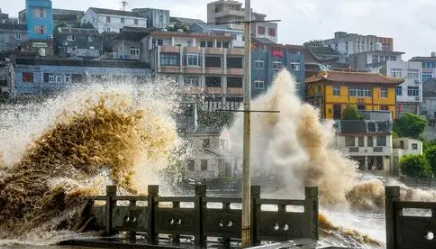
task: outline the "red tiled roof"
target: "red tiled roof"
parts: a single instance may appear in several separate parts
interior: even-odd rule
[[[404,79],[400,79],[388,77],[380,74],[379,73],[357,72],[328,71],[326,72],[317,74],[310,77],[305,80],[306,83],[310,83],[317,82],[323,79],[332,82],[357,83],[380,84],[400,84],[404,82]]]

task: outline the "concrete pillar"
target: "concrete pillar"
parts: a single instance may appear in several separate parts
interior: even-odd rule
[[[365,158],[364,167],[365,172],[367,169],[368,171],[368,157],[367,156],[363,157]]]

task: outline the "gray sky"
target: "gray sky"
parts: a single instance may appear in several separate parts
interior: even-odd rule
[[[269,19],[278,19],[283,20],[279,24],[279,42],[289,44],[301,44],[307,40],[332,38],[335,31],[341,31],[390,37],[394,37],[394,50],[406,52],[404,59],[408,59],[414,56],[429,56],[432,51],[436,51],[436,19],[434,15],[436,8],[436,0],[252,0],[252,6],[255,11],[267,14]],[[212,0],[129,0],[129,8],[145,7],[169,9],[172,16],[179,16],[202,19],[206,22],[206,4]],[[85,10],[89,7],[95,7],[121,9],[121,0],[52,0],[54,8]],[[25,0],[0,0],[0,8],[11,16],[17,16],[18,11],[24,9]]]

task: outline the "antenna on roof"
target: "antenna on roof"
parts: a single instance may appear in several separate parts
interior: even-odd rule
[[[128,4],[128,2],[126,1],[122,1],[122,4],[123,8],[122,6],[123,9],[121,10],[126,11],[126,7]]]

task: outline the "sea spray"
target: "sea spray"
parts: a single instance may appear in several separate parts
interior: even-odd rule
[[[75,92],[63,102],[58,99],[64,109],[50,110],[57,114],[56,121],[44,129],[25,150],[20,160],[3,172],[0,181],[0,237],[9,238],[24,235],[30,231],[41,228],[41,232],[62,229],[71,229],[80,219],[80,211],[86,201],[87,196],[100,193],[106,184],[116,183],[126,192],[135,193],[144,192],[146,183],[144,183],[146,177],[165,167],[172,149],[177,148],[178,142],[175,124],[170,115],[174,105],[165,95],[160,96],[152,89],[147,89],[140,96],[132,94],[131,85],[127,90],[119,86],[111,88],[94,88]]]

